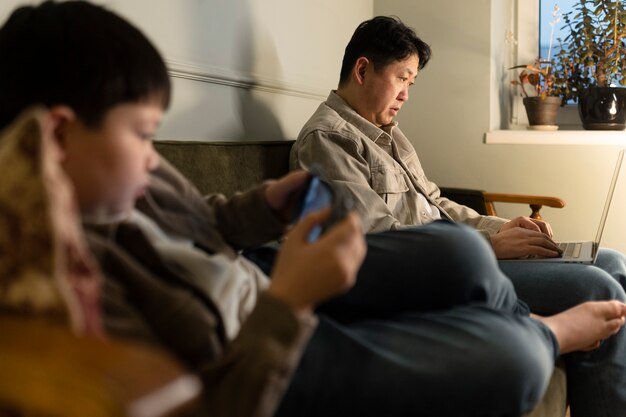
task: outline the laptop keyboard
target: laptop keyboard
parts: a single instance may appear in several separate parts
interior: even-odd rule
[[[563,242],[558,244],[559,248],[563,251],[563,257],[572,258],[576,258],[580,257],[581,247],[582,249],[582,243],[576,242]]]

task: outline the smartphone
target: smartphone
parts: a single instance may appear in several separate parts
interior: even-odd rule
[[[316,175],[311,175],[308,182],[301,200],[299,208],[296,212],[296,219],[298,220],[304,217],[310,213],[333,205],[334,197],[333,191],[329,185],[329,184],[323,181]],[[311,231],[308,237],[308,241],[311,242],[316,241],[322,233],[323,229],[322,225],[316,225]]]

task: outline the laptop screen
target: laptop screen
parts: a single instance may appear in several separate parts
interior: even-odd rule
[[[624,148],[619,153],[611,182],[609,188],[601,218],[600,222],[596,236],[595,242],[599,245],[607,218],[614,192],[620,172],[623,158],[624,154]]]

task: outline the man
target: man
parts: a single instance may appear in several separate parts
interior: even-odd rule
[[[151,139],[169,102],[170,86],[164,61],[149,41],[133,26],[113,13],[91,3],[70,1],[17,8],[0,30],[0,128],[5,129],[1,143],[19,143],[36,134],[57,145],[60,165],[74,187],[88,241],[104,272],[104,326],[111,335],[163,347],[199,374],[205,384],[206,416],[327,416],[331,415],[390,416],[419,415],[458,416],[520,415],[541,399],[558,352],[592,351],[623,327],[626,305],[615,301],[582,304],[563,313],[538,320],[532,319],[499,269],[485,242],[470,229],[447,222],[436,222],[419,230],[368,236],[368,256],[358,217],[350,214],[314,242],[307,241],[311,229],[329,217],[329,209],[312,213],[290,229],[269,277],[240,255],[238,251],[282,235],[288,228],[294,206],[308,175],[298,171],[227,200],[222,195],[205,198],[153,150]],[[315,306],[334,296],[319,317],[312,313]],[[441,292],[429,282],[445,279],[450,291]],[[432,254],[445,252],[451,261],[442,266]],[[411,280],[421,284],[406,292],[404,282]],[[46,107],[42,109],[18,115],[37,103]],[[356,285],[353,281],[363,260]]]
[[[409,91],[418,73],[430,60],[431,48],[397,18],[377,17],[359,25],[345,49],[338,88],[319,107],[302,129],[292,150],[291,167],[309,169],[315,164],[325,178],[350,193],[367,231],[395,230],[430,223],[441,218],[470,225],[484,236],[498,259],[509,259],[529,256],[554,257],[559,255],[559,249],[551,239],[552,233],[548,223],[523,217],[512,220],[480,215],[467,207],[441,197],[438,186],[427,179],[412,145],[400,130],[394,119],[409,97]],[[510,277],[520,298],[527,302],[532,312],[543,315],[556,313],[586,300],[625,299],[626,258],[618,252],[602,249],[594,266],[509,262],[500,264],[501,269]],[[566,355],[569,397],[574,415],[605,415],[603,409],[626,410],[626,335],[621,334],[607,342],[606,349],[592,356]],[[604,398],[591,401],[581,396],[597,385],[608,395]],[[445,263],[446,255],[440,254],[440,260]]]

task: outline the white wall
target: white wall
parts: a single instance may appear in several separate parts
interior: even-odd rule
[[[510,20],[509,6],[496,3],[508,0],[483,0],[375,0],[374,14],[398,15],[433,47],[433,59],[419,76],[411,92],[411,98],[399,116],[400,127],[413,143],[429,177],[440,185],[474,187],[491,191],[556,196],[566,199],[567,207],[559,210],[543,208],[544,217],[551,222],[559,239],[592,239],[595,234],[617,153],[617,147],[602,146],[484,145],[484,134],[493,126],[500,126],[500,104],[494,110],[491,98],[503,96],[498,90],[502,84],[504,28]],[[602,245],[626,252],[626,220],[622,214],[626,212],[626,173],[619,182]],[[507,218],[526,213],[526,209],[511,205],[499,205],[498,211]],[[492,20],[497,23],[492,32]]]
[[[356,25],[372,16],[373,0],[222,0],[109,0],[96,2],[117,11],[142,29],[157,46],[165,57],[172,74],[174,88],[172,105],[157,136],[158,139],[226,140],[294,139],[302,126],[331,89],[336,87],[343,50]],[[4,20],[16,5],[39,1],[3,0],[0,4],[0,21]]]

